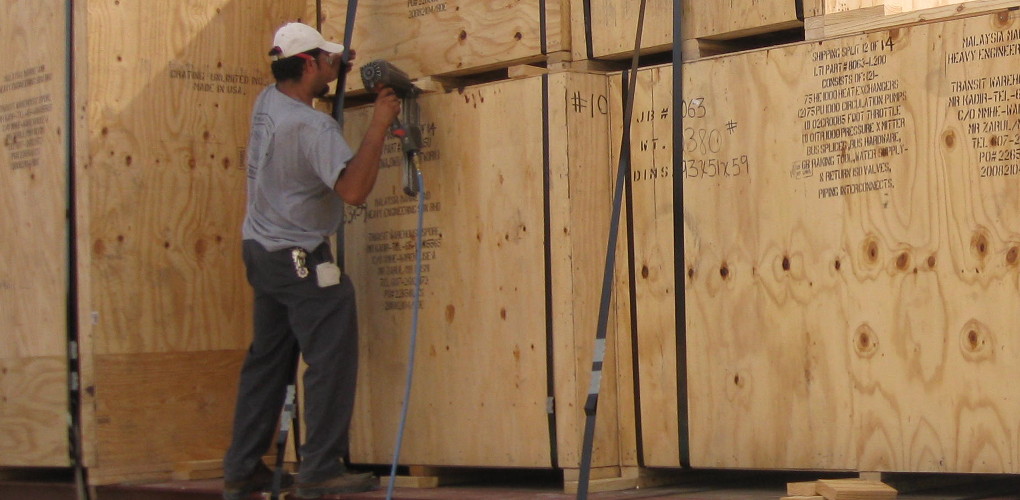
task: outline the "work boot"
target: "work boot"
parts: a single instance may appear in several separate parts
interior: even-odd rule
[[[274,472],[261,461],[257,463],[255,471],[246,478],[239,481],[224,481],[223,500],[244,500],[252,493],[267,491],[271,491]],[[281,492],[289,490],[292,486],[294,482],[293,476],[284,470],[281,477]]]
[[[359,493],[373,490],[379,487],[379,480],[371,473],[355,473],[345,472],[337,476],[323,481],[311,483],[297,482],[295,497],[303,499],[314,499],[326,495],[344,493]]]

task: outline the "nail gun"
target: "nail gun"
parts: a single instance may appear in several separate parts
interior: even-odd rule
[[[401,111],[404,121],[396,120],[390,130],[391,134],[400,140],[404,157],[403,191],[409,196],[417,196],[420,188],[417,175],[418,167],[417,162],[422,144],[422,138],[417,97],[422,91],[413,84],[407,74],[387,61],[379,59],[365,64],[361,70],[362,81],[368,91],[377,92],[384,87],[393,88],[397,96],[401,101]]]

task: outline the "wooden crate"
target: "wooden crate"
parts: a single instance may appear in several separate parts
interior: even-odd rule
[[[1010,381],[1016,377],[1018,276],[1020,186],[1016,132],[1020,118],[1020,77],[1012,66],[1020,18],[1014,11],[705,60],[684,66],[684,164],[668,170],[683,177],[684,207],[664,213],[683,213],[684,254],[679,262],[686,290],[686,337],[691,464],[702,467],[833,469],[889,471],[1017,473],[1020,459],[1015,439],[1019,397]],[[661,213],[647,196],[634,198],[635,235],[657,234],[633,240],[638,255],[648,255],[649,276],[673,262],[670,232],[647,227],[655,220],[638,213]],[[668,345],[673,331],[639,331],[644,345]],[[670,89],[665,70],[660,68],[657,82]],[[653,284],[636,283],[655,299]],[[649,390],[644,377],[639,392],[642,402]],[[660,411],[671,412],[676,401],[665,401]],[[645,159],[634,172],[651,169]],[[651,306],[669,308],[668,299]]]
[[[512,2],[484,2],[465,0],[384,0],[358,3],[351,45],[357,53],[354,69],[347,81],[348,91],[359,91],[363,89],[359,71],[362,64],[378,59],[385,59],[399,67],[415,79],[425,76],[474,74],[519,64],[545,62],[552,54],[570,51],[570,23],[567,0],[520,0]],[[318,0],[320,16],[321,30],[326,38],[343,42],[348,3],[343,0]]]
[[[1020,7],[1020,2],[1013,0],[858,0],[854,1],[840,0],[825,0],[824,8],[816,17],[808,17],[805,21],[805,39],[816,40],[891,28],[907,26],[924,22],[938,21],[972,16],[1000,10]]]
[[[0,74],[0,170],[0,183],[5,189],[0,230],[4,235],[0,247],[4,260],[0,272],[0,366],[0,466],[68,466],[67,416],[68,412],[66,298],[68,272],[66,211],[68,169],[66,135],[68,108],[65,58],[66,48],[64,3],[53,1],[4,0],[0,6],[6,14],[0,25],[0,41],[10,52]]]
[[[240,257],[240,228],[244,207],[244,153],[253,98],[271,80],[266,53],[276,26],[304,16],[306,3],[205,1],[131,3],[112,0],[77,2],[69,13],[62,2],[5,0],[0,32],[6,45],[17,52],[4,76],[0,105],[17,109],[13,122],[34,145],[3,150],[2,175],[14,194],[7,197],[5,259],[0,281],[5,305],[0,340],[5,374],[0,387],[5,396],[0,421],[4,443],[0,466],[67,466],[67,314],[68,275],[75,272],[81,367],[83,459],[93,483],[169,478],[176,465],[221,458],[228,443],[239,366],[250,338],[250,297]],[[65,84],[65,16],[74,15],[74,81],[70,93]],[[70,270],[65,208],[72,202],[76,213],[75,269]],[[69,190],[66,137],[74,129],[74,186]],[[67,126],[67,95],[75,98],[74,127]]]
[[[413,392],[400,462],[410,465],[550,468],[578,468],[585,399],[588,386],[611,201],[608,132],[610,109],[606,75],[565,72],[469,87],[454,93],[424,95],[420,100],[425,141],[422,166],[427,197],[424,219],[423,282]],[[402,163],[398,144],[392,139],[387,144],[378,183],[365,208],[351,211],[346,228],[346,269],[358,287],[362,353],[358,401],[352,432],[352,461],[366,463],[390,463],[402,399],[410,333],[417,202],[400,191]],[[606,382],[599,415],[594,466],[619,471],[622,453],[633,448],[633,435],[620,430],[634,424],[633,415],[616,404],[631,389]],[[348,110],[346,133],[356,142],[370,119],[370,107]],[[547,397],[555,397],[555,436],[550,435]],[[607,351],[606,373],[616,373],[616,350]]]

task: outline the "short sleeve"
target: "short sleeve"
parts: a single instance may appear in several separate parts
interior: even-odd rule
[[[353,151],[343,137],[339,126],[335,121],[325,120],[307,145],[306,151],[310,164],[320,179],[332,190],[340,174],[354,155]]]

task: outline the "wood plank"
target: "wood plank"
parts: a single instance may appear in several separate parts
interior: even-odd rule
[[[858,479],[824,479],[817,482],[818,493],[828,500],[894,500],[897,496],[897,490],[881,482]]]
[[[0,176],[0,183],[6,190],[0,205],[0,234],[0,252],[3,256],[0,277],[0,362],[4,376],[0,378],[0,466],[67,466],[69,459],[67,436],[67,299],[69,272],[67,224],[68,150],[66,143],[68,107],[66,73],[65,3],[54,1],[3,0],[0,7],[6,15],[0,25],[0,41],[9,53],[0,74]]]
[[[385,0],[359,4],[352,43],[359,56],[347,84],[348,91],[364,89],[359,76],[360,66],[377,58],[384,58],[399,67],[414,79],[426,76],[471,74],[518,64],[545,61],[545,54],[570,49],[569,15],[566,0],[521,0],[508,5],[464,0],[444,0],[433,2],[409,2],[402,0]],[[323,0],[321,4],[321,29],[325,38],[343,42],[347,4],[346,0]]]
[[[1008,386],[987,381],[1014,379],[1017,370],[1010,362],[1017,311],[1004,305],[1020,300],[1014,283],[1020,230],[1018,187],[1008,130],[1020,114],[1015,96],[1020,80],[1004,62],[1020,21],[1015,12],[974,17],[693,62],[685,66],[685,103],[700,102],[685,121],[685,162],[675,172],[684,176],[684,226],[691,453],[695,466],[935,472],[1017,472],[1016,426],[1009,417],[1019,411]]]
[[[795,482],[787,483],[787,495],[794,496],[813,496],[817,494],[817,481],[805,481],[801,482]]]
[[[585,418],[584,405],[590,386],[592,362],[599,315],[611,211],[612,191],[616,171],[611,162],[612,141],[608,138],[610,123],[619,117],[613,115],[607,78],[602,75],[562,73],[550,77],[549,94],[550,207],[549,211],[552,308],[557,433],[559,458],[558,465],[562,468],[574,467],[580,463]],[[592,467],[634,464],[636,457],[627,458],[635,447],[633,404],[621,404],[633,399],[633,386],[617,385],[620,366],[627,363],[621,360],[618,338],[629,335],[629,328],[620,328],[616,319],[625,303],[613,302],[609,306],[605,354],[595,431]]]
[[[634,300],[633,317],[628,320],[637,328],[635,363],[640,384],[640,417],[642,434],[643,464],[652,467],[680,467],[677,395],[677,361],[674,264],[673,249],[673,177],[670,170],[672,149],[668,139],[672,134],[672,71],[670,66],[639,72],[635,94],[634,119],[631,132],[630,170],[630,219],[635,221],[630,233],[634,253],[631,259]],[[612,96],[623,96],[623,77],[611,80]],[[614,144],[620,144],[622,120],[614,121]],[[613,111],[622,115],[622,100],[616,98]]]

